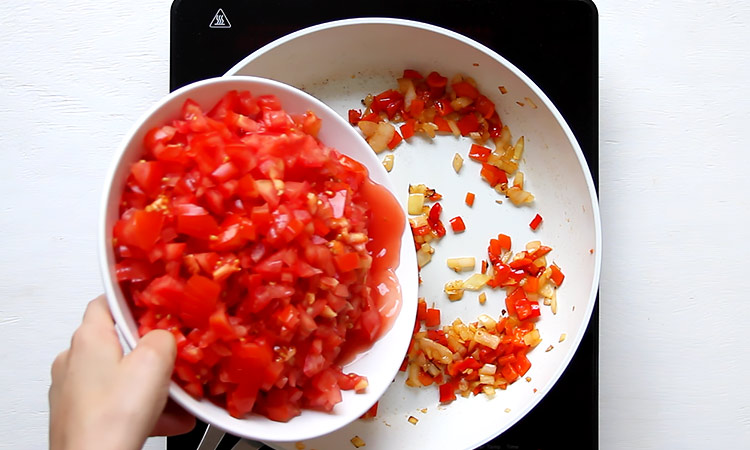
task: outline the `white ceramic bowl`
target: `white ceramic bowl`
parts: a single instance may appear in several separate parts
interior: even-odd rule
[[[461,214],[468,230],[460,235],[449,234],[437,244],[433,261],[423,269],[419,295],[440,306],[445,324],[460,316],[464,322],[475,321],[479,314],[499,315],[504,306],[502,294],[489,291],[486,305],[479,305],[475,293],[467,293],[461,301],[449,302],[442,291],[445,282],[459,277],[445,266],[445,258],[459,256],[485,257],[488,239],[502,232],[512,236],[515,250],[522,249],[525,242],[538,239],[554,248],[551,258],[562,268],[567,278],[558,293],[557,315],[544,306],[538,326],[544,342],[528,354],[533,365],[527,375],[532,381],[519,381],[490,399],[481,396],[462,398],[447,406],[438,406],[436,387],[407,388],[401,374],[380,401],[377,420],[357,421],[335,433],[304,443],[309,448],[349,448],[352,435],[363,437],[368,449],[413,448],[473,448],[495,437],[519,420],[548,393],[570,362],[589,322],[598,288],[601,259],[601,229],[596,192],[585,159],[570,128],[547,96],[522,72],[493,50],[455,32],[418,22],[378,18],[337,21],[308,28],[279,39],[251,54],[229,71],[227,75],[258,75],[291,84],[316,96],[344,117],[350,108],[360,108],[363,97],[397,87],[395,80],[407,67],[427,74],[434,69],[449,78],[459,72],[474,78],[482,91],[494,102],[503,122],[509,126],[515,139],[523,134],[527,142],[520,170],[526,174],[526,187],[537,197],[533,204],[520,208],[494,193],[478,176],[479,166],[467,158],[470,140],[443,136],[431,140],[415,138],[397,148],[391,177],[400,201],[405,202],[408,183],[424,183],[443,194],[444,219]],[[454,172],[450,161],[457,151],[466,159],[460,174]],[[531,231],[529,223],[537,211],[545,219],[538,230]],[[468,208],[463,202],[467,190],[478,196],[473,208]],[[294,449],[294,442],[274,445],[275,448]],[[406,420],[411,414],[420,420],[416,427]],[[503,85],[508,94],[502,94],[498,87]]]
[[[123,140],[106,180],[102,201],[99,228],[100,265],[110,309],[127,344],[133,349],[138,340],[137,326],[116,280],[114,269],[115,260],[112,244],[112,228],[118,217],[118,204],[131,164],[141,158],[143,137],[148,130],[176,118],[184,101],[190,97],[204,108],[211,108],[228,90],[249,90],[254,95],[272,94],[278,97],[286,111],[293,114],[312,111],[323,120],[318,137],[325,144],[357,160],[366,166],[373,181],[393,190],[392,182],[382,165],[367,144],[348,123],[324,104],[307,94],[280,82],[252,77],[233,77],[204,80],[184,87],[163,98],[139,119]],[[197,401],[173,382],[169,389],[173,399],[199,418],[237,436],[268,441],[288,440],[297,441],[332,432],[358,418],[374,404],[391,383],[401,363],[409,343],[416,313],[417,287],[416,259],[409,227],[405,224],[401,247],[400,264],[396,271],[401,287],[402,300],[401,310],[390,330],[375,343],[372,348],[344,367],[345,373],[354,372],[368,377],[369,383],[366,393],[357,395],[351,391],[342,391],[343,401],[330,413],[308,410],[286,423],[275,422],[256,414],[244,419],[233,418],[222,408],[206,400]]]

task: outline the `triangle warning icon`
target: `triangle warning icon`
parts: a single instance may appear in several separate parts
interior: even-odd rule
[[[226,15],[223,10],[224,9],[219,8],[212,20],[209,26],[211,28],[231,28],[231,25]]]

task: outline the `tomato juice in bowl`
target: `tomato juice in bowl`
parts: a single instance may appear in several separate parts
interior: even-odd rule
[[[174,92],[155,105],[126,136],[107,181],[100,225],[100,260],[111,311],[129,347],[134,347],[138,337],[152,328],[170,329],[178,340],[178,355],[170,395],[196,416],[235,435],[266,441],[301,440],[331,432],[352,421],[370,408],[390,384],[406,352],[415,318],[417,279],[415,256],[404,214],[391,194],[386,172],[365,141],[338,115],[311,96],[281,83],[252,77],[233,77],[200,81]]]

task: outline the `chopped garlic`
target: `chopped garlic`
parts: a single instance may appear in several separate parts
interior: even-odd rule
[[[463,163],[463,158],[457,153],[455,153],[452,163],[454,169],[456,173],[458,173],[462,167]]]
[[[389,154],[384,157],[383,164],[387,172],[391,172],[393,168],[394,162],[394,156],[393,154]]]

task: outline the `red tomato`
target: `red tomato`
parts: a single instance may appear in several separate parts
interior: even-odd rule
[[[374,271],[385,270],[382,254],[396,254],[402,230],[374,231],[370,228],[385,208],[398,209],[382,200],[391,194],[370,182],[365,166],[321,144],[316,138],[322,122],[313,113],[291,116],[284,111],[277,97],[230,91],[207,113],[191,100],[186,101],[178,119],[148,132],[144,140],[144,159],[132,165],[122,197],[121,214],[113,229],[117,278],[132,307],[141,334],[160,327],[173,333],[179,345],[173,378],[194,398],[206,397],[223,406],[236,418],[255,412],[278,421],[288,421],[306,407],[329,411],[341,400],[341,390],[366,388],[365,376],[341,373],[340,356],[350,348],[364,350],[377,339],[382,328]],[[403,96],[394,90],[377,97],[373,108],[390,116],[403,109]],[[361,236],[367,247],[345,237]]]
[[[158,211],[138,210],[134,210],[131,215],[126,212],[116,224],[113,233],[119,244],[135,247],[142,250],[148,251],[153,248],[160,237],[165,220],[164,214]]]

